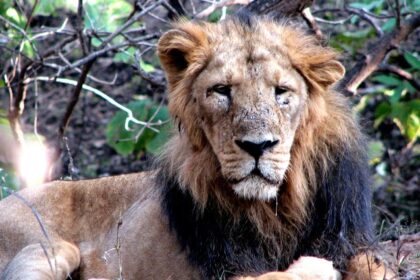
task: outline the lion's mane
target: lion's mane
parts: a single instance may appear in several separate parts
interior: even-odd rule
[[[295,26],[283,25],[284,42],[293,65],[307,81],[309,97],[296,133],[291,153],[291,160],[286,176],[275,201],[268,202],[238,199],[231,189],[225,187],[225,183],[220,175],[220,165],[199,124],[194,101],[188,95],[195,78],[206,63],[206,58],[212,55],[206,37],[207,25],[181,22],[176,27],[190,36],[192,42],[186,42],[181,46],[174,46],[169,42],[161,43],[158,52],[168,74],[169,86],[169,108],[179,127],[179,133],[173,137],[158,163],[160,170],[157,176],[158,184],[163,186],[162,199],[166,215],[182,246],[188,253],[191,262],[199,266],[206,277],[238,275],[242,272],[260,272],[285,269],[296,258],[302,255],[312,255],[334,260],[336,266],[343,268],[348,258],[354,255],[356,250],[369,245],[371,238],[372,222],[370,214],[370,195],[368,185],[368,168],[366,164],[364,139],[343,96],[328,87],[329,81],[336,78],[334,61],[337,57],[336,52],[319,44],[315,38]],[[223,24],[227,28],[239,28],[252,33],[253,25],[260,19],[239,17],[227,20]],[[179,50],[179,57],[187,57],[181,62],[189,66],[182,73],[165,60]],[[200,49],[193,44],[200,44]]]

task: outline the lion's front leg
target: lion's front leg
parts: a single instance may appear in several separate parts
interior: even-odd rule
[[[321,258],[311,257],[301,257],[296,261],[284,272],[272,272],[268,273],[255,277],[242,277],[238,280],[341,280],[341,275],[333,266],[332,262]]]
[[[78,248],[74,245],[65,241],[62,241],[52,244],[53,248],[43,248],[40,243],[31,244],[23,248],[10,262],[4,271],[0,276],[0,280],[19,280],[23,279],[40,280],[51,280],[66,279],[69,274],[79,266],[80,262],[80,253]]]

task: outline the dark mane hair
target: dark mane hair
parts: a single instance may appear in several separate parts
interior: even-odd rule
[[[349,151],[341,151],[335,155],[336,164],[325,178],[320,178],[320,184],[313,203],[310,208],[309,213],[308,224],[299,231],[295,232],[294,238],[289,240],[288,245],[280,249],[272,244],[273,240],[263,237],[255,225],[244,215],[237,220],[229,213],[220,209],[215,199],[211,198],[204,210],[200,207],[188,191],[180,187],[176,179],[167,176],[168,172],[164,165],[156,176],[157,184],[162,187],[162,200],[164,212],[168,218],[171,230],[175,233],[183,249],[187,251],[190,261],[199,267],[206,279],[219,279],[244,273],[260,273],[277,270],[285,270],[293,260],[306,255],[317,256],[332,260],[337,268],[344,270],[348,259],[356,254],[356,250],[365,249],[372,243],[372,220],[370,212],[370,193],[367,187],[368,181],[368,168],[365,163],[365,159],[360,154]]]

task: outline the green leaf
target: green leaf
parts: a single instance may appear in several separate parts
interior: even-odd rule
[[[414,55],[408,52],[405,52],[404,55],[405,60],[414,68],[418,70],[420,70],[420,60]]]
[[[129,48],[124,51],[121,51],[117,53],[114,57],[114,61],[116,62],[131,63],[133,60],[134,54],[136,50],[132,47]]]
[[[403,84],[405,89],[407,89],[409,93],[410,92],[412,94],[413,94],[417,93],[417,89],[409,82],[408,81],[404,81]]]
[[[406,124],[406,134],[410,141],[416,141],[417,139],[420,135],[420,119],[419,115],[415,113],[411,113],[408,118]]]
[[[125,112],[117,112],[108,125],[106,131],[107,143],[120,154],[125,156],[131,154],[137,154],[146,151],[155,154],[159,151],[160,147],[168,140],[169,134],[171,127],[170,123],[167,123],[170,118],[168,110],[166,106],[161,106],[161,107],[151,100],[146,98],[129,103],[127,106],[133,113],[134,117],[142,121],[155,123],[160,121],[164,124],[154,127],[160,131],[157,133],[149,129],[142,126],[136,126],[130,131],[125,130],[124,126],[127,115]],[[140,136],[136,142],[137,135],[141,132]]]
[[[3,188],[5,188],[11,191],[15,191],[18,190],[19,184],[20,186],[19,181],[17,177],[14,173],[12,169],[8,168],[7,168],[0,163],[0,199],[4,198],[10,194]]]
[[[86,28],[99,30],[102,31],[113,32],[122,24],[124,19],[129,15],[132,10],[132,5],[128,2],[124,0],[94,0],[90,1],[86,1],[84,5],[86,15],[85,26]],[[113,42],[117,41],[122,38],[119,36],[113,40]]]
[[[394,29],[394,28],[396,24],[396,19],[394,18],[392,18],[388,20],[382,25],[382,30],[385,32],[389,32]]]
[[[169,140],[170,136],[170,131],[169,127],[165,127],[161,129],[160,130],[160,131],[154,139],[146,144],[146,147],[145,147],[147,151],[155,155],[159,154],[164,146],[165,143]]]
[[[385,0],[378,0],[376,1],[367,1],[367,3],[363,3],[359,2],[355,3],[351,3],[350,6],[354,8],[363,9],[369,11],[370,11],[376,8],[380,8],[383,5],[384,1]]]
[[[392,91],[392,93],[389,97],[391,104],[394,104],[398,102],[403,94],[407,91],[404,86],[405,85],[401,84],[396,89]]]
[[[78,3],[77,1],[55,0],[40,0],[37,5],[35,11],[34,10],[35,15],[52,16],[57,16],[58,12],[60,9],[75,12],[77,11],[77,7]],[[29,2],[31,6],[33,6],[35,1],[34,0],[30,0]]]
[[[368,144],[368,155],[370,163],[373,164],[379,163],[381,158],[382,157],[385,150],[385,148],[384,144],[380,141],[370,141]]]
[[[35,53],[32,45],[29,41],[24,41],[23,44],[23,53],[28,56],[28,57],[33,58],[35,57]]]
[[[147,73],[149,73],[155,71],[155,67],[151,64],[147,63],[142,60],[140,60],[140,65],[141,69]]]
[[[357,38],[359,39],[368,37],[368,36],[372,31],[372,29],[370,28],[365,28],[365,29],[354,31],[347,31],[342,33],[343,36],[350,38]]]
[[[360,100],[357,105],[352,108],[356,109],[354,110],[359,113],[363,111],[367,106],[369,102],[372,98],[372,95],[364,95]]]
[[[0,15],[5,16],[6,11],[8,8],[12,7],[13,3],[13,0],[3,0],[1,1],[0,2]]]
[[[208,16],[208,21],[211,22],[218,22],[220,19],[222,15],[222,11],[221,9],[217,9]]]
[[[392,106],[392,110],[391,117],[394,122],[399,128],[402,134],[407,137],[411,141],[416,141],[419,135],[420,131],[420,120],[419,122],[420,114],[420,101],[418,98],[417,100],[413,100],[406,102],[398,102]]]
[[[374,128],[378,128],[379,125],[392,113],[392,109],[390,104],[387,102],[383,102],[379,104],[375,111],[375,115]]]
[[[15,24],[23,28],[25,26],[26,22],[26,21],[25,17],[17,12],[14,8],[11,7],[7,9],[5,14],[6,18]]]
[[[402,84],[403,82],[403,81],[393,76],[389,75],[377,75],[373,77],[372,80],[389,86],[398,86]]]

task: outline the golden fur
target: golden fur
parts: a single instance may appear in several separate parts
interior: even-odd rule
[[[299,241],[300,232],[308,220],[308,212],[314,196],[316,181],[326,173],[333,162],[330,150],[358,144],[352,141],[360,133],[342,96],[332,90],[331,86],[343,76],[345,70],[337,60],[337,53],[331,49],[320,46],[314,38],[295,26],[275,23],[269,20],[259,20],[251,31],[234,20],[228,20],[219,24],[181,22],[163,36],[158,43],[158,54],[168,78],[169,109],[180,129],[167,146],[160,160],[170,176],[176,178],[181,188],[191,194],[201,208],[205,209],[210,199],[216,200],[221,210],[229,212],[235,220],[245,215],[257,227],[261,237],[268,240],[280,251],[292,250]],[[150,172],[94,180],[70,182],[53,182],[41,187],[24,190],[20,195],[30,202],[40,215],[49,237],[42,231],[33,211],[18,198],[13,195],[0,203],[0,273],[4,279],[22,279],[30,275],[31,279],[62,279],[71,272],[82,279],[96,278],[153,279],[200,279],[198,269],[188,261],[186,254],[180,247],[161,208],[160,187],[154,178],[158,173]],[[285,272],[274,272],[254,277],[243,275],[243,279],[339,279],[331,263],[323,259],[302,257]],[[252,175],[250,167],[255,160],[238,147],[235,141],[279,141],[276,145],[262,154],[259,160],[260,175]],[[218,93],[211,87],[217,84],[230,84],[231,96]],[[278,95],[273,91],[278,84],[289,87],[286,92]],[[277,197],[277,188],[281,185],[282,195]],[[308,271],[316,272],[309,277]]]

